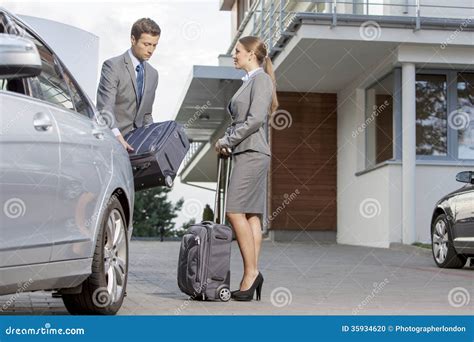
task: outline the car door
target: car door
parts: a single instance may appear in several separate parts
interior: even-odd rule
[[[49,262],[52,246],[52,231],[58,224],[56,219],[57,201],[57,194],[60,171],[60,160],[58,127],[55,121],[49,104],[32,98],[28,96],[27,81],[18,79],[2,80],[0,75],[0,263],[1,267]]]
[[[59,127],[61,146],[61,174],[59,184],[59,225],[53,233],[54,246],[53,247],[51,261],[91,257],[93,252],[97,223],[100,218],[106,192],[112,176],[112,166],[113,148],[112,143],[115,139],[109,128],[105,123],[101,125],[95,120],[94,109],[87,97],[77,84],[67,69],[61,64],[63,79],[69,89],[75,110],[58,112],[54,115]]]
[[[453,235],[455,246],[460,244],[465,245],[467,244],[474,248],[474,184],[467,184],[456,194],[455,201],[455,213],[454,236]]]

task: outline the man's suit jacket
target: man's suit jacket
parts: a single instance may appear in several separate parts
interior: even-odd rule
[[[269,75],[262,70],[259,70],[252,75],[248,81],[244,82],[232,98],[228,107],[232,122],[225,134],[219,141],[220,145],[224,147],[229,147],[233,149],[233,153],[237,153],[249,150],[260,152],[271,156],[270,148],[266,140],[266,136],[264,126],[271,107],[273,90],[274,85]]]
[[[149,63],[144,62],[145,69],[144,76],[144,86],[143,93],[140,105],[138,105],[136,74],[128,50],[124,54],[107,60],[103,63],[100,81],[97,93],[97,107],[99,111],[109,112],[113,114],[115,119],[111,128],[118,128],[123,136],[134,128],[142,126],[153,122],[152,115],[152,108],[159,77],[157,71]]]

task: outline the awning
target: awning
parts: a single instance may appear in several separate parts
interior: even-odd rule
[[[230,120],[226,107],[231,98],[242,83],[241,78],[245,73],[230,66],[203,66],[195,65],[193,69],[182,96],[175,120],[183,125],[192,143],[191,148],[180,171],[180,175],[182,183],[195,182],[215,182],[217,178],[217,160],[212,141],[217,138],[217,135],[224,131]]]

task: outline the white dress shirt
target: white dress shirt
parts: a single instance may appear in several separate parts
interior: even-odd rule
[[[259,70],[262,70],[262,67],[259,67],[249,72],[243,77],[242,76],[242,81],[246,82],[247,81],[250,79],[253,74]]]
[[[137,57],[136,58],[131,49],[129,49],[128,52],[132,62],[134,71],[135,71],[135,76],[137,79],[138,75],[138,71],[136,69],[140,62]],[[118,128],[113,128],[112,131],[113,132],[115,136],[117,136],[121,134]],[[144,81],[142,86],[141,93],[143,93]],[[145,70],[144,71],[145,73]]]

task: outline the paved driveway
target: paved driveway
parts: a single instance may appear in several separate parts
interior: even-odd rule
[[[407,246],[396,246],[390,249],[385,249],[339,245],[319,245],[312,243],[275,243],[264,241],[261,257],[261,271],[265,278],[261,302],[203,302],[191,301],[179,291],[176,282],[176,270],[179,242],[131,241],[131,262],[127,297],[119,314],[124,315],[252,315],[256,314],[297,315],[350,315],[354,314],[407,315],[427,314],[425,315],[457,314],[470,315],[474,313],[474,274],[472,268],[442,270],[435,266],[429,250]],[[67,314],[60,299],[43,292],[20,294],[5,312],[9,314]],[[240,280],[242,268],[238,247],[235,241],[232,247],[231,289],[235,289]],[[3,295],[0,299],[0,308],[12,297]]]

